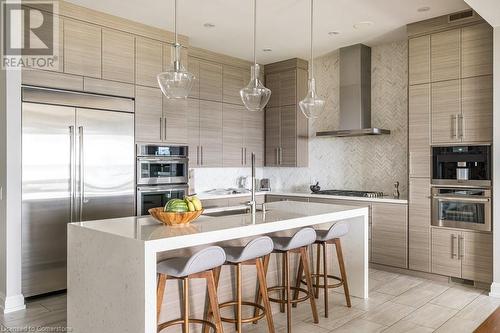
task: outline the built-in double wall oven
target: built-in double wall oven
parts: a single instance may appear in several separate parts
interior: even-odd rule
[[[148,144],[138,144],[137,147],[137,216],[147,215],[150,208],[160,207],[165,205],[170,199],[179,198],[181,199],[188,194],[188,174],[189,170],[188,161],[188,146],[168,146]]]
[[[433,162],[432,175],[432,225],[436,226],[487,231],[492,231],[492,221],[491,160],[491,145],[482,145],[478,146],[460,146],[432,147]]]

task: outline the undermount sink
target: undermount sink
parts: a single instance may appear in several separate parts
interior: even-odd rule
[[[205,213],[202,215],[212,217],[218,217],[236,215],[247,214],[249,211],[249,209],[247,208],[229,209],[227,208],[224,210],[222,210]]]

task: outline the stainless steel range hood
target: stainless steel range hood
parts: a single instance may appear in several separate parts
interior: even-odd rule
[[[351,46],[340,49],[340,85],[339,89],[340,123],[340,129],[336,130],[317,132],[315,136],[324,136],[343,137],[373,135],[390,134],[390,130],[371,127],[371,48],[362,44],[356,44]]]

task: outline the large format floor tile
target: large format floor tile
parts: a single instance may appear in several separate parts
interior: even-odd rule
[[[338,328],[331,331],[331,333],[355,333],[353,332],[359,333],[363,332],[364,333],[376,333],[381,332],[387,327],[364,319],[355,319]]]
[[[471,287],[454,286],[450,288],[443,293],[429,302],[433,304],[439,305],[455,309],[461,309],[471,302],[481,294],[483,290],[475,289]]]
[[[416,324],[434,329],[436,329],[439,327],[456,314],[457,310],[429,303],[425,305],[408,315],[405,319]]]
[[[474,331],[478,326],[474,321],[470,321],[463,319],[455,317],[453,317],[436,330],[435,333],[470,333]]]
[[[426,281],[410,289],[393,299],[392,301],[396,303],[407,305],[414,307],[420,307],[449,289],[449,286],[445,284],[431,281]]]
[[[383,333],[430,333],[434,331],[434,329],[426,327],[421,326],[412,322],[405,320],[401,320],[390,327],[383,331]]]
[[[408,306],[391,302],[391,301],[384,303],[378,307],[373,310],[368,312],[364,315],[361,318],[386,326],[390,326],[405,317],[409,314],[415,310],[415,308]]]
[[[410,289],[422,283],[425,280],[416,277],[406,276],[401,275],[389,281],[379,288],[375,289],[375,291],[391,295],[398,296]]]

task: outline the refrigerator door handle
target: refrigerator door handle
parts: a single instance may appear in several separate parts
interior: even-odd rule
[[[70,144],[70,179],[70,214],[70,223],[74,222],[74,211],[75,191],[75,176],[74,153],[74,144],[75,146],[74,137],[74,126],[69,126]]]
[[[84,140],[84,130],[83,126],[79,126],[79,182],[80,180],[79,189],[79,222],[82,222],[83,218],[83,205],[85,201],[84,198],[84,163],[84,148],[83,144]]]

